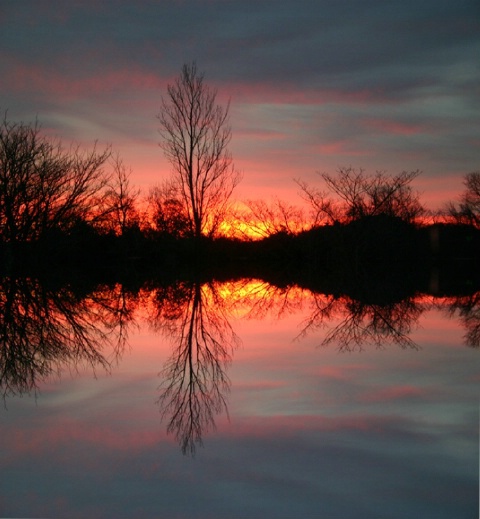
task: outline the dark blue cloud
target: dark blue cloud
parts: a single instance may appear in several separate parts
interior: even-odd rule
[[[477,0],[394,1],[246,0],[87,1],[62,2],[25,0],[20,3],[10,0],[3,2],[0,23],[0,108],[10,108],[13,116],[47,118],[59,133],[73,133],[60,120],[73,121],[93,117],[92,125],[100,128],[123,115],[133,128],[148,127],[149,142],[154,138],[151,129],[162,91],[184,62],[196,60],[209,81],[213,82],[224,96],[231,95],[238,115],[244,106],[246,115],[234,121],[234,129],[246,132],[268,130],[288,138],[282,151],[290,153],[292,166],[284,175],[290,180],[295,162],[304,171],[333,165],[334,156],[324,155],[303,163],[312,151],[301,149],[302,143],[332,149],[340,142],[346,143],[336,163],[353,163],[361,154],[371,159],[358,165],[381,169],[418,168],[433,174],[458,175],[478,168],[476,151],[479,141],[480,104],[479,100],[480,6]],[[392,128],[411,125],[422,129],[420,138],[401,139],[394,131],[385,136],[364,121],[383,118],[396,124]],[[239,157],[249,163],[263,157],[257,143],[258,155]],[[281,105],[291,104],[286,127]],[[247,106],[258,107],[258,112],[271,118],[261,120]],[[116,129],[124,137],[125,127]]]

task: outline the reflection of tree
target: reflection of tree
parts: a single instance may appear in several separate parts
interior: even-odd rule
[[[302,331],[299,336],[304,336],[316,329],[325,327],[328,322],[341,316],[340,322],[330,329],[322,342],[322,345],[338,344],[339,351],[362,351],[365,344],[372,344],[381,349],[389,344],[395,344],[405,348],[417,348],[416,344],[409,338],[410,334],[422,311],[411,297],[398,302],[385,305],[366,303],[348,298],[337,298],[333,296],[315,294],[313,300],[314,310],[308,319],[304,322]]]
[[[54,374],[59,373],[63,367],[76,370],[81,364],[94,368],[109,369],[110,361],[102,352],[108,344],[114,346],[114,352],[117,356],[126,339],[124,325],[129,316],[119,304],[121,298],[119,288],[98,290],[87,297],[79,297],[66,286],[52,291],[31,279],[15,279],[7,278],[0,281],[0,389],[5,397],[12,394],[22,394],[37,390],[39,382]]]
[[[480,348],[480,292],[476,292],[475,294],[457,297],[451,303],[449,307],[449,312],[452,316],[457,313],[458,313],[466,329],[465,340],[466,344],[475,348]]]
[[[264,282],[256,282],[248,281],[243,288],[237,283],[237,291],[244,295],[236,304],[249,307],[249,311],[243,313],[247,318],[264,319],[269,315],[277,319],[289,314],[300,311],[306,304],[310,304],[312,309],[308,318],[303,322],[301,331],[297,338],[301,338],[320,329],[328,329],[322,345],[337,343],[341,351],[363,350],[364,345],[372,344],[380,348],[388,344],[395,344],[405,348],[417,348],[416,344],[408,337],[423,310],[411,297],[398,302],[387,304],[379,304],[367,303],[344,296],[317,293],[291,285],[283,287],[274,286]],[[333,327],[329,328],[330,323],[336,323]]]
[[[239,342],[228,321],[224,305],[214,284],[180,283],[177,286],[156,290],[154,325],[171,337],[174,347],[172,356],[166,363],[161,373],[163,380],[160,387],[161,391],[159,402],[163,417],[169,417],[168,432],[173,433],[179,442],[183,452],[194,455],[197,444],[201,446],[203,433],[215,426],[215,415],[227,410],[225,397],[230,384],[224,368],[230,362],[232,350]]]

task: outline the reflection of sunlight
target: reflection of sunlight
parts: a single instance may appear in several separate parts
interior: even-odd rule
[[[219,283],[216,288],[218,295],[224,300],[230,302],[241,300],[248,296],[250,297],[254,294],[261,297],[268,293],[269,284],[259,279],[242,279],[224,283]]]
[[[246,317],[255,317],[264,318],[269,312],[275,317],[280,317],[286,310],[299,309],[303,303],[311,294],[311,292],[296,286],[277,287],[259,279],[244,279],[217,284],[215,289],[218,298],[220,298],[229,309],[232,316],[239,318]]]

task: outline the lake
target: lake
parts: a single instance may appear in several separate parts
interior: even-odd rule
[[[359,302],[340,295],[315,294],[294,286],[276,287],[255,279],[210,284],[180,283],[173,286],[146,285],[134,291],[117,285],[79,296],[68,291],[50,291],[29,280],[9,283],[2,291],[2,362],[1,454],[0,517],[61,518],[107,518],[290,519],[296,517],[374,519],[472,519],[478,517],[479,483],[480,294],[459,297],[420,295],[395,303]]]

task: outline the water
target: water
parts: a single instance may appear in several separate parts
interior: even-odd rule
[[[478,299],[418,297],[386,308],[290,288],[275,288],[256,280],[213,285],[151,286],[128,294],[119,287],[104,287],[79,302],[66,293],[54,303],[37,287],[14,287],[15,312],[2,322],[12,324],[5,335],[19,344],[37,345],[28,362],[16,361],[3,343],[5,407],[0,411],[1,440],[0,517],[101,518],[286,518],[299,517],[387,519],[421,518],[470,519],[478,516],[479,425],[479,348],[480,311]],[[67,352],[59,343],[67,337],[75,337],[80,346],[69,343]],[[32,307],[42,311],[40,320],[28,313]],[[48,330],[50,349],[46,350],[42,341]]]

